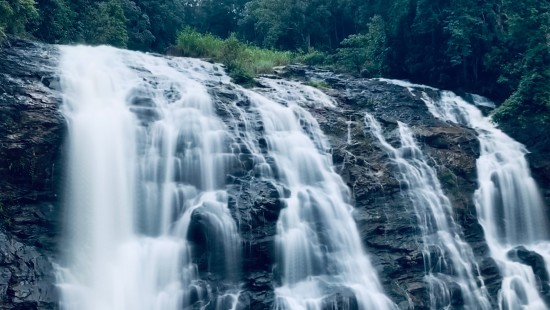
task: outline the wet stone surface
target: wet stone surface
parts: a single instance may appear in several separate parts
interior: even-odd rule
[[[455,219],[461,227],[479,262],[479,268],[491,296],[496,296],[501,282],[497,267],[489,256],[472,199],[476,184],[476,160],[480,149],[473,130],[440,121],[431,115],[422,101],[404,88],[379,81],[353,78],[300,66],[283,69],[275,76],[305,82],[322,81],[329,87],[321,90],[336,100],[337,108],[329,108],[310,104],[306,108],[315,118],[329,141],[334,168],[350,189],[351,203],[363,244],[379,276],[385,291],[400,308],[427,309],[429,304],[424,276],[424,264],[415,212],[395,176],[397,170],[383,150],[365,129],[364,122],[365,111],[371,113],[383,124],[385,138],[393,145],[398,144],[397,121],[408,124],[438,173],[443,189],[452,202]],[[63,185],[62,154],[66,125],[59,109],[61,98],[55,70],[58,53],[55,47],[14,40],[0,49],[0,309],[56,309],[58,300],[52,263],[56,259],[61,227],[61,189]],[[229,207],[242,239],[242,264],[240,305],[248,309],[269,309],[275,300],[274,290],[280,283],[280,266],[276,266],[275,247],[276,223],[288,190],[277,181],[277,171],[272,168],[270,182],[263,177],[271,160],[267,155],[263,163],[254,153],[266,154],[267,143],[263,135],[263,125],[250,103],[238,87],[210,81],[206,83],[217,113],[228,130],[228,168],[226,177]],[[548,202],[550,195],[548,165],[541,154],[530,154],[534,173]],[[224,288],[219,275],[207,273],[208,258],[203,251],[197,250],[195,257],[204,287]],[[159,117],[150,108],[150,98],[137,94],[131,103],[145,124]],[[510,253],[518,261],[540,271],[540,259],[527,250],[519,248]],[[333,303],[355,309],[357,304],[346,291],[333,293]],[[194,217],[198,243],[200,244],[201,216],[198,212]],[[460,296],[454,294],[453,304],[460,305]],[[198,302],[192,307],[199,308],[204,305]],[[429,96],[438,96],[433,90]]]

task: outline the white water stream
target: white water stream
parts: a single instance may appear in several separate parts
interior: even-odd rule
[[[463,238],[460,226],[456,224],[453,218],[453,210],[450,202],[443,192],[435,170],[427,162],[425,156],[415,140],[412,131],[405,124],[398,122],[400,142],[400,147],[395,148],[386,141],[380,123],[371,115],[367,113],[365,117],[365,125],[388,154],[399,170],[398,178],[405,192],[410,198],[416,214],[421,234],[424,263],[430,298],[430,309],[444,309],[459,305],[453,305],[453,300],[460,300],[464,309],[491,309],[487,292],[482,280],[471,248]],[[458,287],[457,291],[452,290],[453,286]]]
[[[126,310],[239,309],[241,277],[241,241],[233,216],[228,208],[227,167],[237,162],[232,148],[238,136],[256,158],[259,168],[258,176],[281,184],[285,203],[277,225],[277,266],[282,284],[275,289],[277,309],[392,309],[397,308],[383,293],[375,271],[364,250],[352,213],[348,190],[341,178],[333,170],[327,142],[313,116],[298,104],[334,108],[335,102],[316,89],[291,82],[281,83],[264,80],[273,91],[267,96],[234,85],[213,65],[199,60],[166,58],[112,48],[111,47],[61,47],[60,77],[64,99],[63,112],[69,124],[65,240],[58,272],[58,284],[61,294],[61,308],[68,310]],[[251,101],[251,111],[236,106],[231,108],[239,113],[229,116],[228,124],[246,123],[248,118],[260,118],[264,126],[259,133],[248,132],[255,129],[244,126],[245,133],[229,130],[216,112],[214,98],[204,85],[214,83],[226,85]],[[199,272],[199,265],[193,261],[199,253],[193,239],[197,229],[202,230],[208,279]],[[267,141],[267,150],[263,154],[258,145],[258,135]],[[214,288],[207,283],[214,277],[224,285]]]
[[[521,245],[544,256],[545,260],[549,262],[547,220],[544,211],[544,205],[536,184],[531,176],[528,164],[525,158],[526,151],[523,145],[515,141],[501,131],[473,105],[451,92],[442,92],[440,100],[434,101],[424,95],[423,98],[430,110],[435,116],[448,121],[473,128],[477,131],[482,153],[477,161],[477,170],[479,187],[475,194],[475,200],[480,223],[484,229],[486,240],[492,255],[499,266],[503,276],[502,288],[499,294],[499,306],[503,309],[548,309],[538,292],[539,288],[534,272],[530,266],[511,260],[509,256],[510,250]]]
[[[273,158],[282,183],[291,193],[285,200],[286,208],[282,210],[277,225],[277,246],[282,277],[282,285],[275,290],[277,298],[276,309],[309,310],[332,309],[396,309],[395,305],[383,293],[376,274],[363,248],[357,228],[352,216],[352,208],[349,202],[349,191],[341,178],[333,169],[327,141],[313,116],[302,107],[333,108],[334,104],[330,98],[319,91],[307,86],[276,80],[262,79],[262,83],[272,89],[261,96],[255,93],[249,94],[263,121],[268,147],[268,156]]]
[[[407,87],[411,92],[414,88],[434,116],[445,121],[472,128],[477,132],[480,145],[480,156],[477,161],[478,188],[474,196],[478,219],[484,230],[485,238],[490,250],[492,258],[496,261],[503,278],[498,297],[498,305],[500,309],[510,310],[517,309],[549,309],[539,293],[543,279],[548,279],[548,275],[536,275],[532,267],[513,259],[513,251],[521,246],[542,256],[548,272],[550,265],[550,247],[547,218],[544,204],[536,184],[530,173],[529,166],[525,158],[527,151],[524,146],[506,135],[493,124],[489,117],[485,117],[477,107],[451,92],[447,91],[440,92],[440,98],[434,99],[428,96],[423,90],[426,86],[391,80],[384,81]],[[491,106],[483,97],[473,96],[477,106]]]
[[[176,310],[205,298],[209,291],[198,283],[197,266],[191,262],[191,246],[187,239],[192,212],[201,207],[213,244],[223,258],[213,263],[222,264],[223,274],[230,275],[238,271],[240,241],[235,224],[227,208],[227,196],[223,187],[225,154],[224,145],[225,133],[223,125],[214,114],[211,99],[206,90],[197,80],[206,73],[196,69],[204,66],[203,62],[187,60],[180,69],[162,58],[105,47],[63,47],[60,71],[64,102],[63,111],[69,123],[69,149],[66,240],[66,256],[59,273],[62,309],[95,310]]]

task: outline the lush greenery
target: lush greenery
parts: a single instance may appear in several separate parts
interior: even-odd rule
[[[286,52],[264,49],[258,47],[243,43],[236,38],[235,34],[231,34],[228,38],[224,39],[210,34],[201,34],[191,28],[187,27],[178,35],[176,48],[171,49],[171,53],[183,56],[209,58],[225,64],[231,77],[237,82],[243,84],[248,84],[252,82],[253,76],[263,73],[270,73],[275,66],[287,65],[292,61],[292,53]]]
[[[262,72],[272,64],[288,62],[288,55],[269,51],[274,49],[291,51],[300,55],[299,60],[311,64],[328,64],[337,69],[367,76],[383,76],[407,79],[444,88],[457,89],[479,93],[504,103],[495,114],[495,119],[505,125],[520,129],[533,124],[547,131],[550,127],[550,72],[550,0],[456,0],[243,0],[39,0],[0,0],[0,39],[9,34],[31,37],[48,42],[63,43],[85,42],[95,44],[103,43],[140,50],[163,52],[176,41],[185,55],[208,55],[248,74]],[[192,41],[202,46],[189,46],[189,37],[198,36],[190,28],[206,35]],[[253,45],[268,49],[254,49]]]

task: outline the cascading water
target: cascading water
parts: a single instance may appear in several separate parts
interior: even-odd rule
[[[277,227],[278,268],[282,284],[276,289],[276,307],[282,309],[392,309],[397,308],[383,293],[375,272],[363,250],[358,231],[353,220],[348,190],[340,177],[333,170],[326,140],[313,116],[297,104],[335,108],[335,102],[316,89],[291,82],[261,81],[272,88],[265,96],[231,84],[215,65],[192,59],[172,59],[103,47],[62,47],[60,74],[64,100],[63,111],[69,124],[67,211],[65,256],[59,267],[58,279],[62,309],[118,310],[206,308],[235,309],[239,307],[241,248],[237,226],[228,207],[227,170],[244,164],[239,160],[253,156],[257,176],[277,183],[287,206],[281,212]],[[223,121],[217,116],[215,103],[205,85],[225,85],[251,102],[249,110],[235,105],[221,108],[231,115]],[[208,274],[208,279],[201,279],[200,267],[192,261],[200,254]],[[262,126],[254,128],[247,124],[249,119],[261,120]],[[201,238],[201,247],[194,247],[194,238]]]
[[[333,101],[321,93],[309,87],[263,78],[261,82],[272,90],[265,92],[265,97],[252,92],[248,94],[262,121],[267,142],[267,157],[272,158],[281,183],[288,192],[285,199],[286,207],[281,211],[277,225],[277,245],[281,278],[281,284],[275,291],[277,309],[393,309],[397,307],[383,294],[375,272],[363,250],[357,228],[352,216],[352,208],[349,204],[349,193],[343,181],[333,170],[326,140],[317,123],[310,113],[297,104],[316,104],[320,107],[334,107]],[[310,97],[314,95],[321,97],[313,101],[307,99],[304,94]]]
[[[398,122],[401,147],[395,148],[386,141],[380,123],[371,115],[367,113],[365,117],[366,126],[388,154],[399,170],[400,174],[398,178],[410,198],[415,211],[422,236],[422,245],[426,275],[429,291],[431,309],[441,309],[459,306],[465,309],[490,309],[491,307],[487,293],[480,276],[471,247],[463,240],[461,229],[455,222],[452,216],[453,212],[450,201],[443,192],[435,170],[427,163],[424,155],[415,140],[412,132],[405,124]],[[461,304],[453,304],[457,299]],[[458,288],[453,290],[453,285]]]
[[[211,98],[199,81],[213,69],[206,64],[193,59],[170,64],[167,59],[105,47],[63,47],[60,71],[64,102],[63,110],[69,124],[69,149],[67,213],[67,254],[58,274],[62,309],[119,310],[180,309],[208,297],[208,286],[199,281],[197,266],[191,262],[191,248],[188,238],[192,215],[199,211],[213,256],[208,268],[217,268],[233,288],[220,294],[232,299],[218,302],[235,306],[238,293],[237,281],[240,241],[235,224],[227,208],[227,194],[224,189],[224,165],[233,156],[226,148],[226,133],[223,125],[214,114]]]
[[[473,128],[477,131],[482,153],[477,161],[477,170],[479,187],[475,194],[475,199],[479,221],[483,228],[492,256],[497,262],[501,270],[503,278],[501,290],[499,294],[499,306],[504,309],[548,309],[538,292],[539,288],[534,272],[530,266],[510,260],[510,251],[521,245],[535,251],[547,248],[544,244],[548,239],[547,224],[543,202],[535,182],[531,176],[528,164],[525,158],[525,148],[498,129],[476,108],[451,92],[441,92],[441,100],[435,101],[423,95],[424,100],[433,114],[441,119]],[[549,258],[547,251],[537,251],[546,257],[547,262]]]
[[[497,129],[488,117],[484,117],[480,110],[460,97],[449,91],[440,92],[440,98],[434,100],[421,90],[425,87],[408,83],[408,89],[415,88],[432,114],[436,117],[449,122],[472,128],[477,132],[481,150],[481,154],[477,161],[478,187],[474,196],[478,219],[484,230],[486,240],[493,258],[499,266],[503,279],[498,298],[498,304],[501,309],[548,309],[539,292],[545,284],[543,279],[548,279],[548,274],[544,275],[536,274],[531,266],[517,261],[514,252],[517,248],[523,247],[542,256],[546,265],[546,274],[549,269],[550,257],[546,216],[544,211],[545,207],[535,182],[531,176],[528,164],[525,158],[526,150],[522,145]],[[488,106],[487,102],[483,101],[478,104]],[[481,97],[474,97],[475,101]]]

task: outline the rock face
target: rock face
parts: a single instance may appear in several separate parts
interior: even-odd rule
[[[423,281],[424,265],[415,213],[407,197],[402,194],[399,182],[395,177],[397,169],[370,135],[365,132],[364,118],[367,111],[381,121],[386,129],[387,138],[390,143],[398,143],[399,138],[397,128],[398,121],[408,124],[414,132],[418,141],[422,142],[424,153],[433,159],[433,166],[437,168],[440,181],[455,210],[455,219],[464,228],[465,238],[471,245],[480,262],[489,260],[481,226],[477,222],[472,196],[476,188],[476,159],[479,154],[479,145],[474,131],[443,122],[433,117],[424,103],[405,88],[374,80],[341,77],[328,72],[306,71],[305,79],[325,81],[331,88],[326,90],[328,94],[337,99],[342,108],[340,113],[311,110],[319,121],[333,148],[333,159],[338,171],[352,190],[355,201],[356,217],[366,247],[378,269],[386,291],[401,308],[423,309],[429,306],[426,286]],[[500,287],[497,269],[488,268],[486,284],[493,291],[491,295],[496,296],[496,290]],[[285,75],[292,76],[292,66]],[[349,142],[347,132],[348,124],[350,133]]]
[[[383,123],[387,140],[391,143],[398,143],[397,121],[407,123],[414,132],[425,153],[432,160],[444,189],[453,204],[456,221],[462,226],[465,238],[473,249],[490,295],[495,297],[500,284],[498,269],[489,257],[482,230],[477,221],[472,196],[476,186],[476,159],[479,154],[479,146],[474,131],[440,121],[431,115],[423,102],[404,88],[379,81],[346,77],[303,67],[289,67],[279,73],[277,78],[296,78],[306,83],[320,81],[329,87],[323,90],[338,102],[338,110],[313,106],[309,108],[330,141],[334,165],[352,192],[355,217],[365,246],[388,295],[403,309],[425,309],[430,306],[424,276],[424,265],[415,213],[395,176],[396,170],[389,158],[365,130],[364,119],[366,110]],[[0,51],[0,309],[56,309],[58,299],[52,262],[56,260],[61,227],[62,209],[63,145],[66,124],[59,110],[61,99],[55,72],[58,53],[55,47],[11,39]],[[286,190],[279,184],[268,183],[255,176],[253,157],[245,144],[237,138],[233,147],[239,160],[227,175],[230,211],[238,224],[243,243],[241,304],[250,309],[269,309],[274,301],[273,288],[278,285],[278,269],[274,267],[276,224]],[[229,85],[213,83],[207,86],[216,104],[216,111],[230,130],[238,134],[244,125],[230,118],[238,109],[247,110],[251,104]],[[213,272],[207,271],[208,260],[201,231],[201,213],[193,215],[191,237],[196,243],[195,260],[202,278],[212,286],[224,286]],[[550,200],[550,165],[542,160],[540,154],[533,154],[533,170]],[[543,268],[541,258],[524,249],[518,248],[512,254],[518,261],[539,269]],[[261,129],[262,124],[253,118],[248,123]],[[456,307],[460,309],[460,300],[456,299]],[[258,146],[267,147],[260,139]]]
[[[55,309],[57,300],[51,259],[55,253],[59,236],[59,195],[61,152],[65,127],[65,123],[58,110],[61,97],[55,89],[55,71],[57,52],[53,46],[41,45],[18,40],[11,40],[0,49],[0,215],[1,219],[0,248],[0,309]]]

